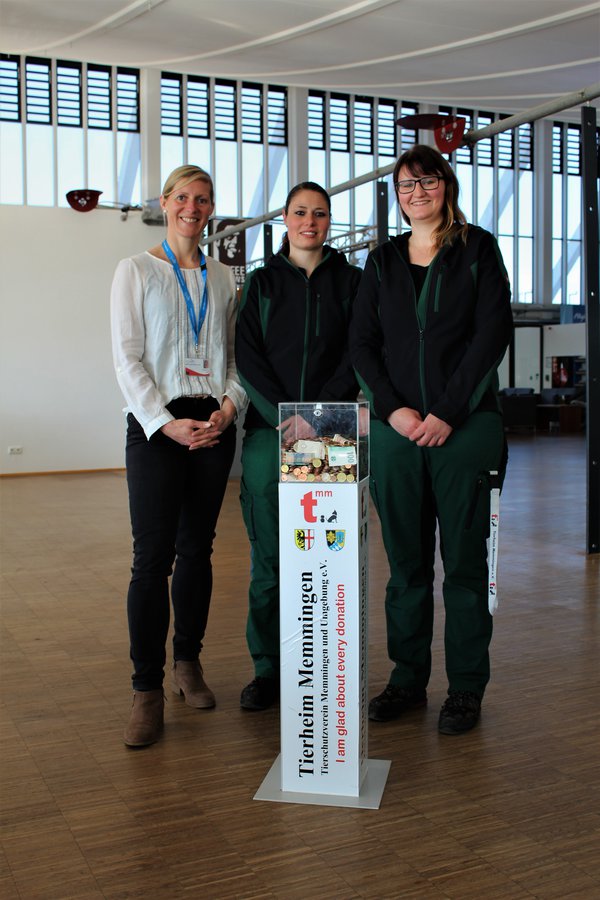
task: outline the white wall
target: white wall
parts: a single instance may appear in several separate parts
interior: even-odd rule
[[[0,206],[0,474],[115,468],[124,466],[124,430],[123,399],[114,376],[110,341],[109,296],[113,273],[118,260],[158,244],[164,235],[161,227],[142,224],[139,212],[130,213],[127,221],[122,221],[118,210],[97,209],[85,214],[68,209]],[[8,455],[8,446],[22,446],[23,455]],[[239,474],[239,447],[233,474]]]
[[[582,323],[544,326],[543,330],[544,334],[543,341],[544,353],[545,357],[560,356],[586,356],[586,325]]]

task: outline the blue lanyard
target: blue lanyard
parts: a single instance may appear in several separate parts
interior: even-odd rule
[[[193,302],[186,282],[176,258],[166,239],[162,243],[163,249],[173,267],[180,287],[186,303],[190,323],[195,339],[195,350],[198,351],[200,332],[206,316],[208,302],[207,289],[207,269],[205,256],[199,247],[199,259],[203,283],[202,299],[198,319],[196,315]]]

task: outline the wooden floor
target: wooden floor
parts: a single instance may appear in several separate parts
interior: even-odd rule
[[[585,555],[585,448],[581,436],[514,437],[502,506],[500,580],[501,608],[496,615],[492,675],[479,728],[467,735],[447,738],[436,733],[437,715],[446,690],[440,640],[443,614],[438,614],[429,707],[394,723],[370,727],[370,757],[393,760],[380,810],[372,811],[260,802],[252,799],[278,752],[278,712],[250,713],[239,710],[239,690],[252,675],[244,639],[248,551],[237,503],[238,483],[230,483],[215,552],[215,593],[203,659],[207,678],[219,701],[215,711],[193,711],[169,691],[164,741],[140,752],[125,749],[121,736],[130,703],[130,677],[124,599],[131,560],[125,479],[121,472],[4,479],[0,485],[3,530],[2,625],[2,840],[0,854],[0,893],[3,898],[144,898],[150,900],[253,898],[349,900],[353,898],[449,898],[460,900],[600,898],[600,706],[599,702],[600,558]],[[373,519],[371,560],[370,688],[373,694],[387,682],[382,598],[386,572],[377,523]]]

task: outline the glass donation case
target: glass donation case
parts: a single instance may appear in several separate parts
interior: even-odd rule
[[[279,427],[280,441],[279,482],[355,483],[369,476],[369,404],[365,401],[353,403],[279,403]]]

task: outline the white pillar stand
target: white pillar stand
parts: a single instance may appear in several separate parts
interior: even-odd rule
[[[373,809],[379,808],[391,761],[368,760],[367,701],[367,565],[368,477],[354,483],[287,482],[279,485],[281,677],[281,751],[253,799],[284,802]]]

